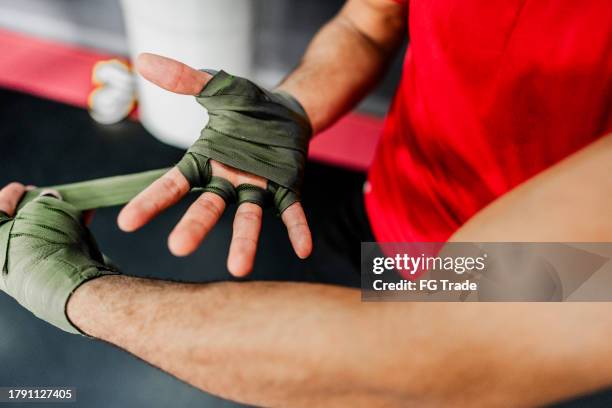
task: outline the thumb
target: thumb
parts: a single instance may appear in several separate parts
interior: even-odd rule
[[[176,60],[150,53],[143,53],[137,56],[135,63],[136,69],[144,78],[162,88],[175,93],[190,95],[198,95],[212,77],[209,73],[196,70]]]

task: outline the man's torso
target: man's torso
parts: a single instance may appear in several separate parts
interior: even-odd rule
[[[410,43],[405,60],[402,79],[388,116],[376,157],[370,172],[366,203],[373,230],[379,241],[444,241],[460,226],[485,205],[522,182],[559,161],[612,129],[612,9],[608,0],[594,0],[577,3],[571,0],[531,1],[508,0],[500,1],[421,0],[409,2],[409,27]]]

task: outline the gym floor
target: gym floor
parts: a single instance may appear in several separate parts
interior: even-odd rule
[[[235,407],[242,406],[209,395],[187,385],[111,345],[64,333],[33,317],[7,296],[0,294],[0,386],[71,386],[77,389],[77,407],[147,406],[152,407]],[[10,91],[0,90],[0,186],[14,180],[44,186],[141,171],[169,166],[177,162],[183,152],[158,142],[138,122],[127,121],[111,126],[103,126],[94,122],[84,110]],[[315,251],[311,260],[301,261],[293,254],[283,224],[270,210],[266,212],[254,271],[249,280],[272,280],[320,281],[354,286],[359,280],[348,263],[333,257],[329,248],[319,244],[323,229],[337,213],[337,207],[329,203],[340,203],[360,189],[365,178],[364,174],[309,162],[304,193],[305,204],[315,241]],[[233,208],[229,209],[196,253],[186,258],[174,258],[166,248],[167,235],[191,201],[191,196],[167,211],[139,232],[129,234],[121,233],[115,223],[119,208],[98,210],[91,226],[101,248],[126,274],[168,279],[205,282],[230,279],[225,264],[231,233]],[[612,407],[612,391],[598,394],[557,406],[562,407]]]

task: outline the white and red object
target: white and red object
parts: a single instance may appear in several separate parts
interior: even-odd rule
[[[136,97],[135,76],[130,67],[127,63],[117,59],[112,59],[105,61],[100,61],[94,65],[92,73],[92,82],[96,87],[90,94],[88,100],[89,112],[93,119],[102,124],[112,124],[117,123],[126,118],[133,110],[136,104]]]

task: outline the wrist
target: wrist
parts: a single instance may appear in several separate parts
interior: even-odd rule
[[[66,314],[68,318],[75,327],[83,333],[92,337],[108,340],[112,327],[107,321],[113,317],[109,307],[112,300],[105,295],[127,278],[121,275],[105,275],[85,282],[77,288],[67,301],[66,308]]]
[[[308,120],[311,127],[311,137],[318,133],[320,129],[318,123],[317,117],[315,114],[314,108],[307,98],[300,90],[300,86],[296,84],[295,86],[292,81],[288,79],[272,90],[275,93],[285,95],[297,104]]]

